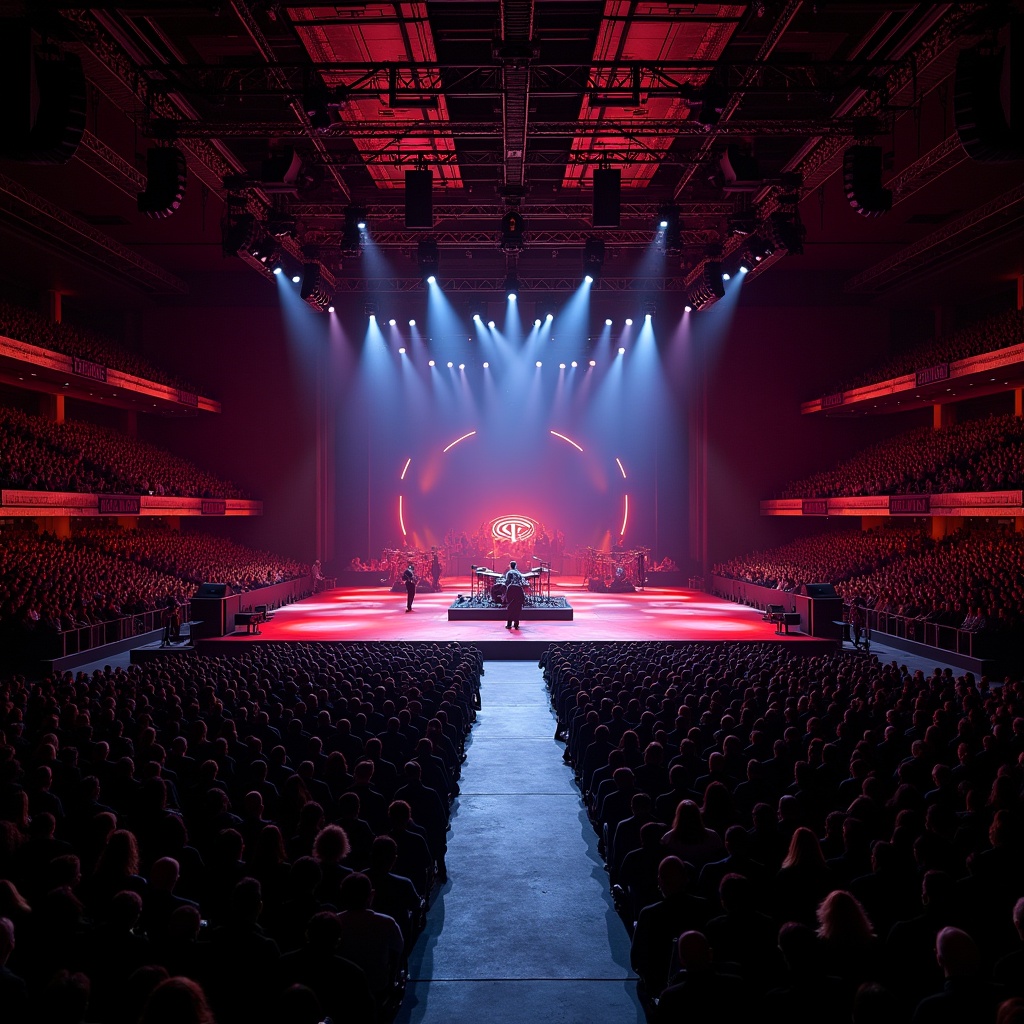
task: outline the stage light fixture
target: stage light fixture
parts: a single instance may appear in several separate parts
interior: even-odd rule
[[[361,251],[363,240],[363,234],[367,225],[365,208],[351,205],[345,209],[345,220],[342,233],[341,250],[343,255],[358,256]]]
[[[534,320],[534,328],[540,328],[542,321],[539,318]]]
[[[415,327],[416,325],[416,321],[413,317],[408,321],[408,325],[411,327]]]
[[[652,300],[645,300],[642,305],[642,311],[646,320],[650,321],[657,311],[656,303]]]
[[[727,272],[723,272],[721,276],[723,281],[727,281],[731,280],[731,275]]]
[[[684,305],[684,313],[688,313],[692,312],[692,306],[688,303]]]
[[[535,364],[536,368],[541,368],[543,364],[541,360],[537,360]]]
[[[436,282],[436,277],[439,270],[439,251],[437,241],[431,237],[419,241],[417,245],[417,261],[422,278],[425,283],[432,284]]]
[[[479,323],[482,321],[481,315],[476,311],[472,316],[473,321]]]
[[[564,362],[559,364],[559,369],[562,370],[566,369],[566,365]]]
[[[435,367],[435,360],[431,359],[428,362],[428,366],[431,367]]]
[[[624,322],[627,327],[633,325],[633,319],[631,318],[626,318]]]
[[[389,319],[388,324],[391,328],[396,326],[396,319],[393,318]]]
[[[607,326],[609,327],[612,326],[613,322],[611,318],[606,318],[604,322],[606,327]]]
[[[504,290],[509,301],[515,302],[518,298],[519,284],[516,271],[512,268],[506,275],[503,286]]]
[[[460,363],[458,367],[460,371],[464,371],[465,369],[465,365],[464,363]]]
[[[399,354],[403,355],[406,354],[406,348],[403,346],[398,349]]]
[[[650,313],[646,313],[645,316],[645,322],[650,323],[652,319],[652,315]]]
[[[334,305],[333,304],[328,306],[327,311],[327,312],[331,314],[335,313],[336,309]]]
[[[583,269],[587,283],[592,283],[599,278],[605,259],[605,240],[598,238],[590,237],[585,240],[583,254]]]
[[[657,223],[658,229],[656,237],[657,244],[666,255],[680,255],[682,250],[682,239],[679,208],[672,203],[662,205],[659,209]]]
[[[546,311],[544,319],[549,323],[554,320],[554,315],[552,311]]]
[[[619,355],[624,355],[626,351],[625,347],[621,347],[617,350]]]
[[[485,369],[489,368],[489,363],[488,361],[484,361],[482,365]]]
[[[578,364],[577,361],[573,360],[570,365],[573,368],[577,368]]]
[[[449,369],[453,368],[454,364],[452,361],[447,361],[447,366]]]
[[[301,282],[302,278],[301,274],[296,273],[291,276],[292,283],[297,284]]]
[[[494,329],[496,325],[494,320],[489,320],[487,324],[489,328],[493,330]]]
[[[375,320],[379,309],[378,304],[373,301],[368,301],[364,303],[364,314],[368,319]]]
[[[592,359],[592,360],[589,361],[589,366],[592,367],[596,367],[596,361]]]
[[[747,255],[741,258],[738,268],[740,274],[746,274],[755,267],[755,261],[751,256]]]

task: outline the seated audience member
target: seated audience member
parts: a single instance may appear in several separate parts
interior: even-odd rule
[[[654,1020],[670,1024],[684,1020],[693,1024],[716,1024],[721,1020],[744,1019],[749,1011],[748,996],[743,979],[725,967],[715,963],[712,947],[701,932],[692,930],[680,934],[677,945],[680,971],[661,995]]]
[[[378,1007],[383,1007],[391,998],[404,955],[404,942],[401,931],[393,918],[372,911],[373,888],[369,878],[362,873],[353,873],[342,883],[341,908],[336,918],[340,924],[340,934],[336,948],[338,955],[351,961],[364,971]]]
[[[921,1000],[913,1013],[912,1024],[951,1024],[968,1020],[984,1024],[995,1020],[997,1009],[1005,994],[1001,988],[985,980],[979,947],[967,933],[958,928],[946,927],[939,932],[936,941],[936,958],[945,978],[943,989]]]

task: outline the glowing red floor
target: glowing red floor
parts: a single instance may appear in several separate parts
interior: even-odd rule
[[[237,643],[277,640],[293,640],[489,642],[498,641],[511,645],[532,641],[554,642],[608,640],[618,641],[763,640],[808,643],[811,639],[803,636],[777,637],[774,626],[762,620],[761,612],[689,589],[648,587],[645,592],[626,594],[593,593],[565,582],[551,591],[565,596],[574,609],[574,621],[524,621],[519,633],[506,631],[502,623],[479,621],[448,622],[447,609],[459,592],[468,593],[468,582],[461,589],[456,583],[436,594],[417,594],[412,613],[405,613],[405,593],[391,593],[381,587],[339,589],[312,597],[277,611],[271,621],[262,625],[260,636],[233,636],[224,640]]]

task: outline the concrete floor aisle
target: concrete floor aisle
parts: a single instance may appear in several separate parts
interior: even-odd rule
[[[644,1017],[636,998],[626,933],[614,911],[596,841],[569,771],[561,762],[562,746],[553,742],[554,718],[537,662],[488,662],[482,685],[482,708],[469,745],[449,840],[448,865],[451,880],[436,901],[410,962],[410,983],[398,1020],[401,1024],[483,1022],[495,1024],[642,1024]]]

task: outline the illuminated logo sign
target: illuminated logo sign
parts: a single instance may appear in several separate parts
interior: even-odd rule
[[[527,540],[534,536],[537,530],[538,523],[528,517],[517,515],[508,515],[491,520],[491,532],[493,540],[514,543],[519,543]]]

